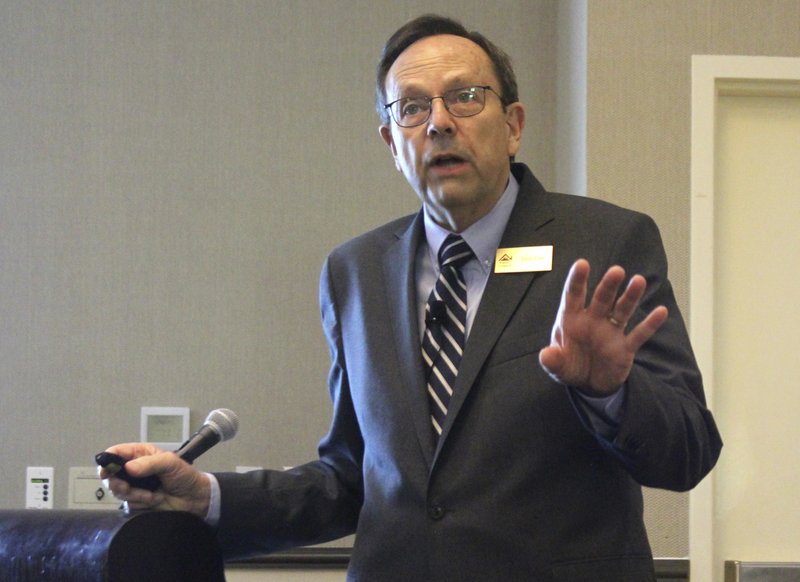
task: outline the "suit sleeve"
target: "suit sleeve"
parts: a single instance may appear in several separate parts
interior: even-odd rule
[[[635,213],[631,227],[621,229],[608,264],[621,264],[629,275],[639,273],[647,278],[647,291],[629,325],[633,327],[658,305],[665,305],[669,311],[669,319],[639,351],[625,386],[625,401],[616,435],[611,442],[599,438],[601,444],[621,461],[636,481],[645,486],[681,491],[691,489],[713,468],[720,454],[722,442],[711,412],[707,409],[701,375],[693,354],[687,332],[667,276],[667,261],[658,229],[650,217]]]

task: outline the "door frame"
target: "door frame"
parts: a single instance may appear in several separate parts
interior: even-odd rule
[[[692,55],[692,104],[691,125],[690,240],[689,331],[700,368],[703,372],[705,390],[708,406],[713,409],[714,401],[714,340],[713,336],[714,314],[714,227],[716,106],[720,96],[758,96],[771,97],[800,96],[800,58],[776,57]],[[713,524],[715,476],[713,472],[689,494],[689,532],[690,578],[693,582],[713,582],[714,537]]]

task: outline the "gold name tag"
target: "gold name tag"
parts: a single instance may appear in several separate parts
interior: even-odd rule
[[[553,245],[547,245],[545,246],[506,248],[496,250],[495,273],[543,272],[552,270]]]

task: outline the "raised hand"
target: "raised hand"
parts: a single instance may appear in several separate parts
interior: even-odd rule
[[[586,304],[590,266],[587,260],[579,259],[574,263],[566,280],[559,308],[551,335],[551,344],[539,351],[540,364],[549,375],[560,383],[575,387],[591,396],[604,396],[612,394],[624,384],[631,370],[636,353],[667,319],[669,311],[663,306],[656,307],[638,324],[626,332],[628,324],[646,290],[646,281],[641,275],[633,275],[619,298],[619,290],[625,278],[624,268],[617,266],[610,267],[597,286],[588,305]]]

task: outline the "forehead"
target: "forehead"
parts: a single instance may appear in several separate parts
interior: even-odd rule
[[[474,84],[484,84],[497,85],[497,80],[489,57],[483,49],[469,39],[451,35],[438,35],[424,38],[412,44],[400,54],[389,70],[386,80],[386,89],[387,97],[399,95],[410,90],[428,91],[441,90],[443,86],[459,82]]]

